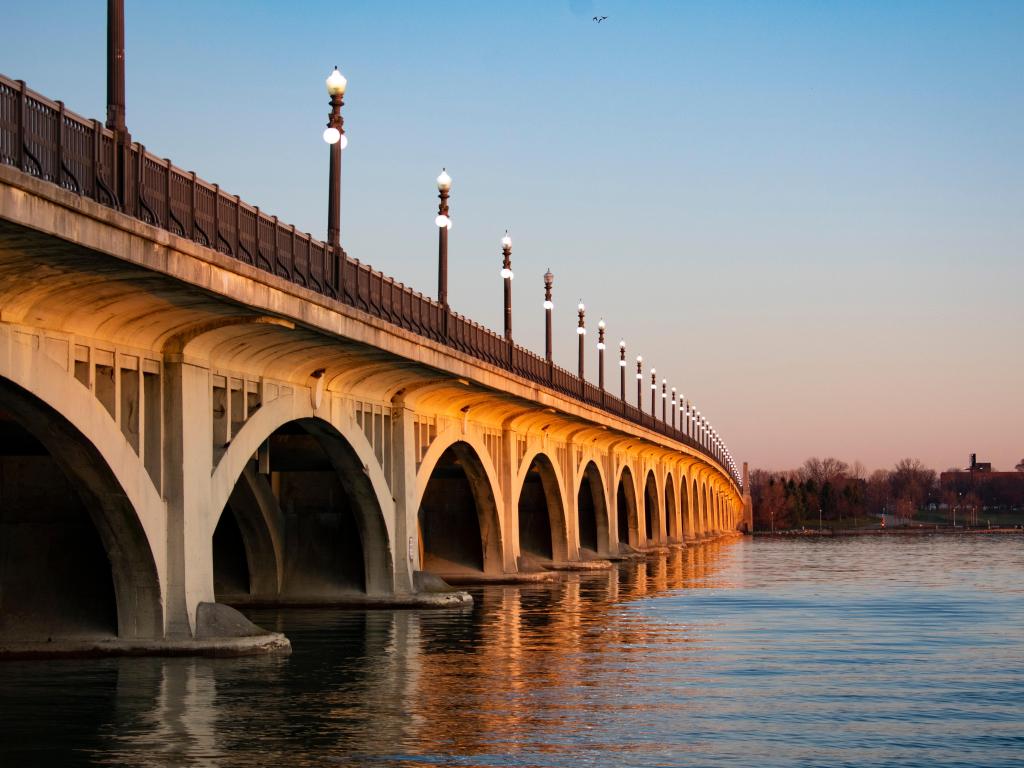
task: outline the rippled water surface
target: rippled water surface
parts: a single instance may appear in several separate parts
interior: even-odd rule
[[[259,611],[252,614],[257,623],[286,632],[295,646],[291,657],[232,660],[142,659],[2,663],[0,667],[0,765],[65,765],[686,766],[1024,766],[1024,538],[1016,536],[928,536],[823,540],[730,540],[621,566],[609,574],[567,575],[551,585],[476,589],[474,610],[454,612]]]

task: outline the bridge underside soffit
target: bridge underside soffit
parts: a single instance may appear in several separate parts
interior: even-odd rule
[[[618,432],[613,419],[606,426],[545,405],[542,389],[531,398],[505,393],[503,381],[470,365],[465,377],[423,363],[425,346],[416,342],[403,342],[412,360],[374,346],[303,325],[301,319],[283,318],[188,283],[188,274],[181,279],[162,273],[160,249],[154,248],[151,269],[0,219],[0,321],[152,352],[157,357],[169,353],[229,375],[258,376],[312,388],[320,377],[325,390],[367,402],[403,406],[415,412],[473,421],[495,430],[508,429],[561,443],[592,444],[595,449],[648,450],[651,458],[684,459],[685,453],[650,442]],[[227,295],[236,282],[246,284],[254,305],[273,305],[273,287],[232,275],[223,290]]]

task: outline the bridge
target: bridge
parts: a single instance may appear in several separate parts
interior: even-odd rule
[[[30,654],[60,647],[79,652],[239,653],[284,647],[288,640],[255,627],[226,605],[450,606],[469,598],[446,584],[543,579],[562,569],[607,569],[609,561],[750,529],[750,501],[742,475],[717,433],[691,407],[637,373],[637,403],[627,403],[624,355],[618,395],[604,387],[603,337],[598,385],[583,376],[584,333],[580,334],[580,370],[568,370],[504,337],[345,254],[334,233],[323,243],[132,142],[126,132],[79,116],[17,81],[0,76],[0,652]]]

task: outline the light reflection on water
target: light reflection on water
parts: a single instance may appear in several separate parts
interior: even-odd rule
[[[1024,765],[1024,538],[1016,536],[930,537],[907,538],[725,541],[621,566],[609,573],[566,575],[554,584],[476,589],[474,610],[450,612],[253,611],[257,623],[288,633],[295,650],[288,658],[87,660],[0,663],[0,764],[13,766],[45,764],[141,765],[661,766]]]

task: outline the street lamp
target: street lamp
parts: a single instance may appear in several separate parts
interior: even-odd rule
[[[603,400],[605,388],[605,372],[604,367],[606,346],[605,341],[606,324],[602,317],[598,324],[598,329],[599,333],[597,346],[599,362],[599,388],[601,391]]]
[[[619,368],[620,366],[620,398],[625,404],[626,388],[626,342],[622,339],[619,346],[620,350]]]
[[[512,280],[514,276],[511,267],[512,241],[507,230],[501,241],[503,260],[500,276],[504,284],[504,328],[506,340],[511,344],[512,340],[512,308],[511,304],[512,298]]]
[[[553,359],[552,341],[553,337],[552,324],[552,314],[553,306],[552,297],[553,275],[549,268],[544,275],[545,298],[543,305],[545,312],[545,317],[546,333],[545,344],[546,360],[549,364],[549,369]]]
[[[636,369],[637,391],[637,408],[642,414],[642,381],[643,377],[642,368],[643,359],[641,355],[638,355],[636,359]]]
[[[662,419],[663,423],[667,423],[667,417],[666,413],[667,403],[667,380],[663,378],[662,381],[662,404],[663,408]]]
[[[651,415],[653,419],[655,416],[655,408],[657,384],[656,381],[656,369],[652,367],[650,372],[651,376]]]
[[[672,386],[671,391],[671,410],[673,418],[672,421],[672,427],[674,431],[676,428],[677,413],[676,406],[676,388]]]
[[[445,311],[448,307],[447,285],[448,281],[448,235],[451,225],[448,200],[452,182],[451,178],[443,167],[441,174],[436,179],[439,196],[438,214],[435,219],[435,223],[438,228],[439,240],[438,302]],[[443,314],[447,325],[447,310]]]
[[[578,305],[578,325],[576,331],[578,335],[578,374],[581,386],[581,392],[583,391],[584,377],[585,336],[586,335],[585,318],[585,306],[581,299]]]
[[[328,205],[328,244],[334,260],[334,290],[340,294],[342,287],[345,255],[340,243],[341,152],[347,145],[348,141],[344,131],[341,109],[343,105],[343,97],[347,87],[347,80],[336,66],[324,82],[330,98],[331,110],[326,128],[323,133],[323,139],[329,146],[329,182]]]

